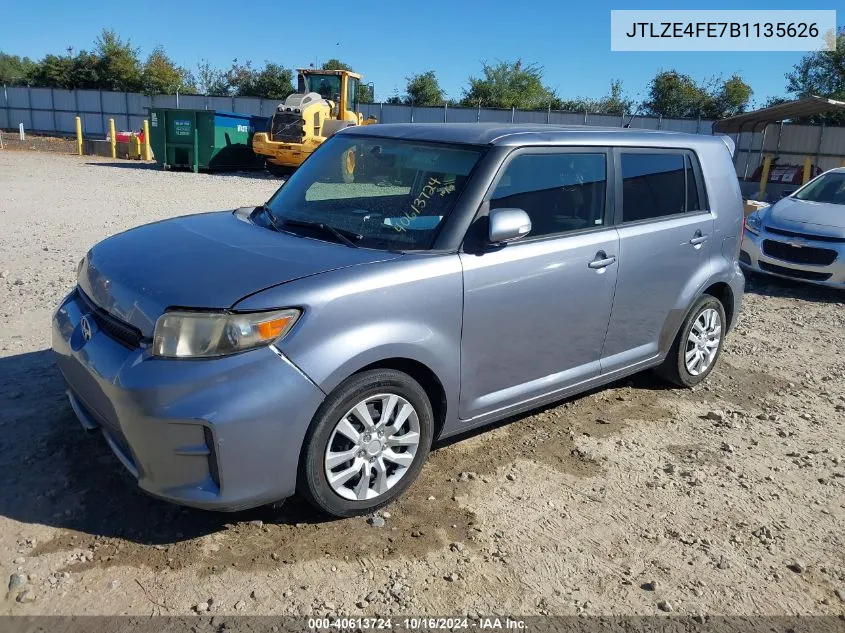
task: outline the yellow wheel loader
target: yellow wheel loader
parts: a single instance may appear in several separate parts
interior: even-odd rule
[[[337,131],[345,127],[375,123],[376,119],[372,117],[365,119],[358,109],[358,104],[361,75],[345,70],[318,70],[311,68],[297,70],[298,78],[297,92],[287,97],[284,102],[278,105],[272,117],[268,131],[255,133],[252,142],[253,152],[264,157],[269,171],[277,175],[282,175],[299,166],[320,144]],[[355,157],[353,152],[347,152],[338,168],[344,180],[350,182],[354,179]]]

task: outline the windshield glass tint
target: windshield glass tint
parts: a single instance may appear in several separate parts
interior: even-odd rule
[[[307,88],[306,92],[318,92],[323,98],[335,101],[339,100],[341,85],[341,80],[340,76],[334,75],[310,75],[306,76]]]
[[[286,219],[320,223],[363,236],[356,244],[363,247],[390,250],[418,250],[431,248],[438,229],[452,210],[472,169],[480,158],[483,149],[340,134],[331,138],[291,176],[267,204],[282,225]],[[324,240],[325,235],[309,233]],[[291,225],[290,231],[302,230]]]
[[[845,205],[845,172],[833,172],[822,176],[795,194],[794,197],[798,199],[815,202]]]

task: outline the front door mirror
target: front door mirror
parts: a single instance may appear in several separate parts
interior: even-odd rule
[[[517,208],[498,208],[489,211],[489,223],[488,238],[490,242],[495,244],[512,242],[520,239],[526,236],[531,230],[532,226],[530,218],[524,210]]]

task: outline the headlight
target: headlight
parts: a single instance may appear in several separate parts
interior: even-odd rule
[[[152,351],[155,356],[182,358],[215,357],[239,352],[268,345],[282,338],[292,327],[300,315],[300,311],[295,308],[267,312],[235,314],[176,311],[163,314],[156,322]]]
[[[745,226],[746,230],[755,235],[759,235],[761,228],[761,221],[759,216],[756,212],[749,215],[745,220]]]

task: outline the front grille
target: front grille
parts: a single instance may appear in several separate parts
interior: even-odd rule
[[[304,133],[302,120],[299,114],[284,112],[276,112],[272,118],[270,128],[270,140],[278,142],[301,143],[303,140]]]
[[[120,343],[132,349],[139,348],[142,338],[142,334],[137,328],[115,317],[97,305],[79,288],[76,289],[81,302],[93,317],[98,328]]]
[[[834,250],[817,248],[805,246],[794,246],[787,243],[771,240],[764,240],[763,245],[763,250],[765,254],[775,258],[794,263],[812,265],[830,265],[836,258],[838,253]]]
[[[790,277],[812,281],[827,281],[832,276],[831,273],[822,273],[810,271],[795,270],[778,266],[764,262],[759,262],[760,268],[767,272]]]
[[[765,227],[768,232],[783,236],[803,239],[811,241],[838,243],[845,243],[845,238],[827,236],[823,236],[801,233],[769,227]]]

